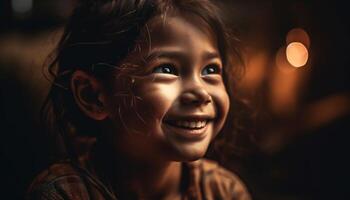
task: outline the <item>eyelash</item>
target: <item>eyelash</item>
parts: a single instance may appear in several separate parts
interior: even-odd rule
[[[158,66],[153,69],[152,73],[159,73],[170,74],[178,76],[179,75],[178,71],[174,65],[172,64],[163,64],[159,66]],[[201,73],[202,75],[207,76],[205,75],[217,74],[221,75],[221,68],[216,64],[211,64],[209,65],[205,66]],[[209,70],[210,68],[210,71],[206,71],[204,70]],[[164,70],[166,71],[163,71]]]
[[[202,75],[218,74],[221,75],[221,68],[216,64],[212,64],[208,65],[202,70]],[[205,74],[203,74],[204,71],[208,69],[212,69],[211,70],[209,73]]]
[[[171,64],[163,64],[161,65],[160,65],[154,68],[152,72],[153,73],[162,73],[169,74],[178,75],[178,72],[175,66]],[[163,71],[161,70],[165,69],[168,71]]]

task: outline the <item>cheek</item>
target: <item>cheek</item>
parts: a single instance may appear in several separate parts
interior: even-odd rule
[[[152,124],[152,122],[159,122],[164,116],[171,107],[177,96],[177,91],[176,87],[170,85],[158,84],[148,84],[146,83],[141,85],[135,92],[138,97],[140,97],[140,103],[139,110],[141,110],[143,114],[147,119],[146,120]]]
[[[227,117],[230,105],[229,97],[227,92],[225,88],[223,87],[220,89],[216,88],[216,89],[212,91],[212,97],[215,104],[215,107],[217,116],[217,120],[215,125],[214,126],[214,133],[217,134],[222,128],[224,124]]]
[[[115,119],[113,120],[117,126],[118,130],[125,132],[134,132],[148,134],[159,130],[159,124],[176,99],[179,91],[176,83],[160,83],[153,79],[149,78],[139,80],[129,91],[119,88],[119,93],[117,89],[114,96],[113,94],[112,102],[111,117]],[[120,93],[122,95],[116,95]]]
[[[227,117],[230,106],[230,101],[229,96],[226,90],[226,88],[222,93],[221,95],[222,107],[223,112],[225,116],[225,120],[226,118]]]

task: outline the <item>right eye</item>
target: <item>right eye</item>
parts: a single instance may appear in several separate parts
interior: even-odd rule
[[[159,66],[154,68],[152,72],[153,73],[160,73],[169,74],[178,75],[178,74],[177,70],[174,65],[170,64],[163,64]]]

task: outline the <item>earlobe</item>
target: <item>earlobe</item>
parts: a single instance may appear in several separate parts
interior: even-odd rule
[[[106,119],[108,116],[106,105],[107,105],[106,98],[106,94],[104,90],[103,86],[96,78],[89,74],[81,70],[77,70],[72,74],[71,83],[71,88],[72,94],[77,105],[84,114],[93,119],[100,121]]]

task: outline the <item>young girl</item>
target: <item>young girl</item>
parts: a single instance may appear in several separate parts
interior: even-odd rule
[[[87,0],[80,3],[73,14],[57,49],[56,56],[50,67],[50,71],[56,76],[44,108],[47,123],[62,148],[60,152],[61,157],[34,180],[29,189],[28,199],[203,199],[251,199],[246,189],[238,177],[212,161],[201,159],[205,154],[210,143],[222,129],[229,114],[231,76],[236,65],[231,61],[239,61],[238,53],[228,46],[228,37],[218,16],[216,7],[207,0]],[[75,147],[74,139],[83,136],[90,136],[96,138],[96,142],[88,154],[81,156]]]

